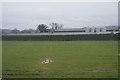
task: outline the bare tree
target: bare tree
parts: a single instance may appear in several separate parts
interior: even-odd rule
[[[16,34],[20,32],[20,31],[15,28],[16,29],[14,29],[10,32],[15,33],[16,33]]]
[[[62,24],[54,23],[50,23],[50,25],[53,29],[57,30],[58,29],[62,29],[63,27],[63,25]]]
[[[59,28],[62,29],[63,28],[63,24],[59,24]]]

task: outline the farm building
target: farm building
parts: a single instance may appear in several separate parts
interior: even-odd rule
[[[66,29],[68,28],[64,28],[62,29],[58,29],[53,32],[85,32],[85,28],[70,28]]]
[[[68,28],[64,29],[66,28],[61,29],[57,29],[53,32],[85,32],[87,33],[90,32],[88,33],[93,32],[91,33],[97,32],[95,33],[104,32],[118,32],[118,30],[119,32],[118,27],[86,27],[82,28],[70,28],[66,29]]]
[[[5,30],[2,30],[3,34],[1,35],[17,35],[15,34],[20,35],[61,35],[76,34],[105,34],[118,33],[120,30],[120,29],[117,29],[120,27],[84,27],[82,28],[64,28],[50,29],[46,29],[46,32],[40,32],[38,29],[34,30],[33,31],[28,33],[29,32],[19,33],[21,32],[15,33],[10,33],[12,32],[6,33],[5,31],[7,30],[3,31]],[[50,34],[53,33],[55,34]]]

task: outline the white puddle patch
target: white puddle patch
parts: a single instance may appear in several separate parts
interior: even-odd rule
[[[45,64],[46,64],[54,62],[53,60],[49,59],[42,59],[44,60],[40,63]]]

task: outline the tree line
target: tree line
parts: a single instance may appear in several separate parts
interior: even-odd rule
[[[61,29],[63,28],[63,25],[61,24],[55,23],[51,23],[49,24],[51,28],[52,29],[46,29],[49,27],[47,25],[43,24],[38,25],[37,30],[40,32],[52,32],[53,34],[54,30]]]
[[[8,31],[11,33],[17,33],[15,34],[20,33],[46,33],[47,32],[54,33],[54,31],[58,29],[62,29],[63,27],[63,25],[55,22],[51,23],[50,22],[49,26],[45,24],[39,24],[36,29],[27,29],[21,30],[21,31],[16,28],[12,30]],[[5,34],[7,32],[4,30],[2,30],[2,33]]]

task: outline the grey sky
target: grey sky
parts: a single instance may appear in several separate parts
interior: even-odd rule
[[[3,3],[2,9],[3,15],[3,28],[13,29],[14,28],[22,29],[29,28],[36,28],[38,24],[47,24],[47,25],[52,22],[56,22],[64,25],[65,28],[77,28],[89,26],[99,26],[112,25],[116,25],[118,24],[117,19],[118,21],[118,14],[117,7],[118,9],[117,2],[104,2],[103,3],[97,2],[84,2],[86,3],[81,2],[73,3],[74,2],[68,3],[69,2],[59,3],[61,2],[55,3],[48,3],[50,2],[43,3],[23,2],[22,3],[18,2],[17,3],[13,2],[14,3],[10,2],[12,3]]]

